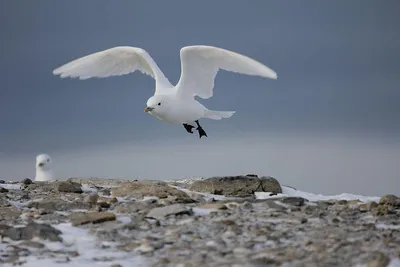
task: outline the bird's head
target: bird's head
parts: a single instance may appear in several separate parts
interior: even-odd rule
[[[169,97],[164,95],[155,95],[151,97],[147,101],[145,110],[143,111],[153,115],[161,115],[167,112],[171,107],[171,101]]]
[[[46,154],[39,154],[36,158],[36,168],[39,169],[45,170],[47,169],[51,169],[51,164],[52,162],[50,156]]]

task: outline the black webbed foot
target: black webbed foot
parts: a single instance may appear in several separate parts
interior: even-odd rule
[[[193,133],[192,128],[193,130],[194,126],[187,124],[183,124],[184,127],[188,133]]]
[[[198,121],[199,120],[194,121],[196,122],[197,126],[196,130],[198,130],[199,136],[200,139],[202,136],[206,136],[207,138],[207,135],[203,128],[201,127]]]

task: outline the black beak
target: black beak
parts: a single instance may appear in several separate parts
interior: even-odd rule
[[[44,166],[44,163],[39,163],[38,166],[40,167]]]
[[[148,112],[153,110],[155,108],[150,107],[146,107],[144,110],[144,112]]]

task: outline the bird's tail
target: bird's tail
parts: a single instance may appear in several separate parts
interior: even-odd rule
[[[236,112],[234,111],[222,111],[206,110],[205,113],[204,118],[212,119],[215,120],[219,120],[223,118],[229,118]]]

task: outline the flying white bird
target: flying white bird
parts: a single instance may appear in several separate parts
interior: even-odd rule
[[[257,61],[248,57],[231,51],[216,47],[201,45],[185,46],[180,50],[181,68],[181,74],[180,79],[176,85],[172,85],[148,53],[142,48],[126,46],[120,46],[101,51],[76,59],[57,68],[53,71],[53,75],[58,75],[62,78],[69,77],[83,80],[95,77],[105,77],[129,74],[138,70],[145,74],[150,75],[155,81],[155,94],[147,100],[145,111],[163,121],[174,124],[182,124],[187,132],[191,133],[195,122],[200,138],[207,135],[199,123],[199,119],[204,118],[218,120],[231,117],[236,111],[220,111],[210,110],[195,100],[195,96],[205,99],[213,97],[214,80],[219,69],[249,75],[260,76],[277,80],[276,72]]]
[[[52,161],[49,155],[45,154],[38,154],[36,158],[36,170],[35,181],[49,181],[54,180],[54,177],[52,167]]]

